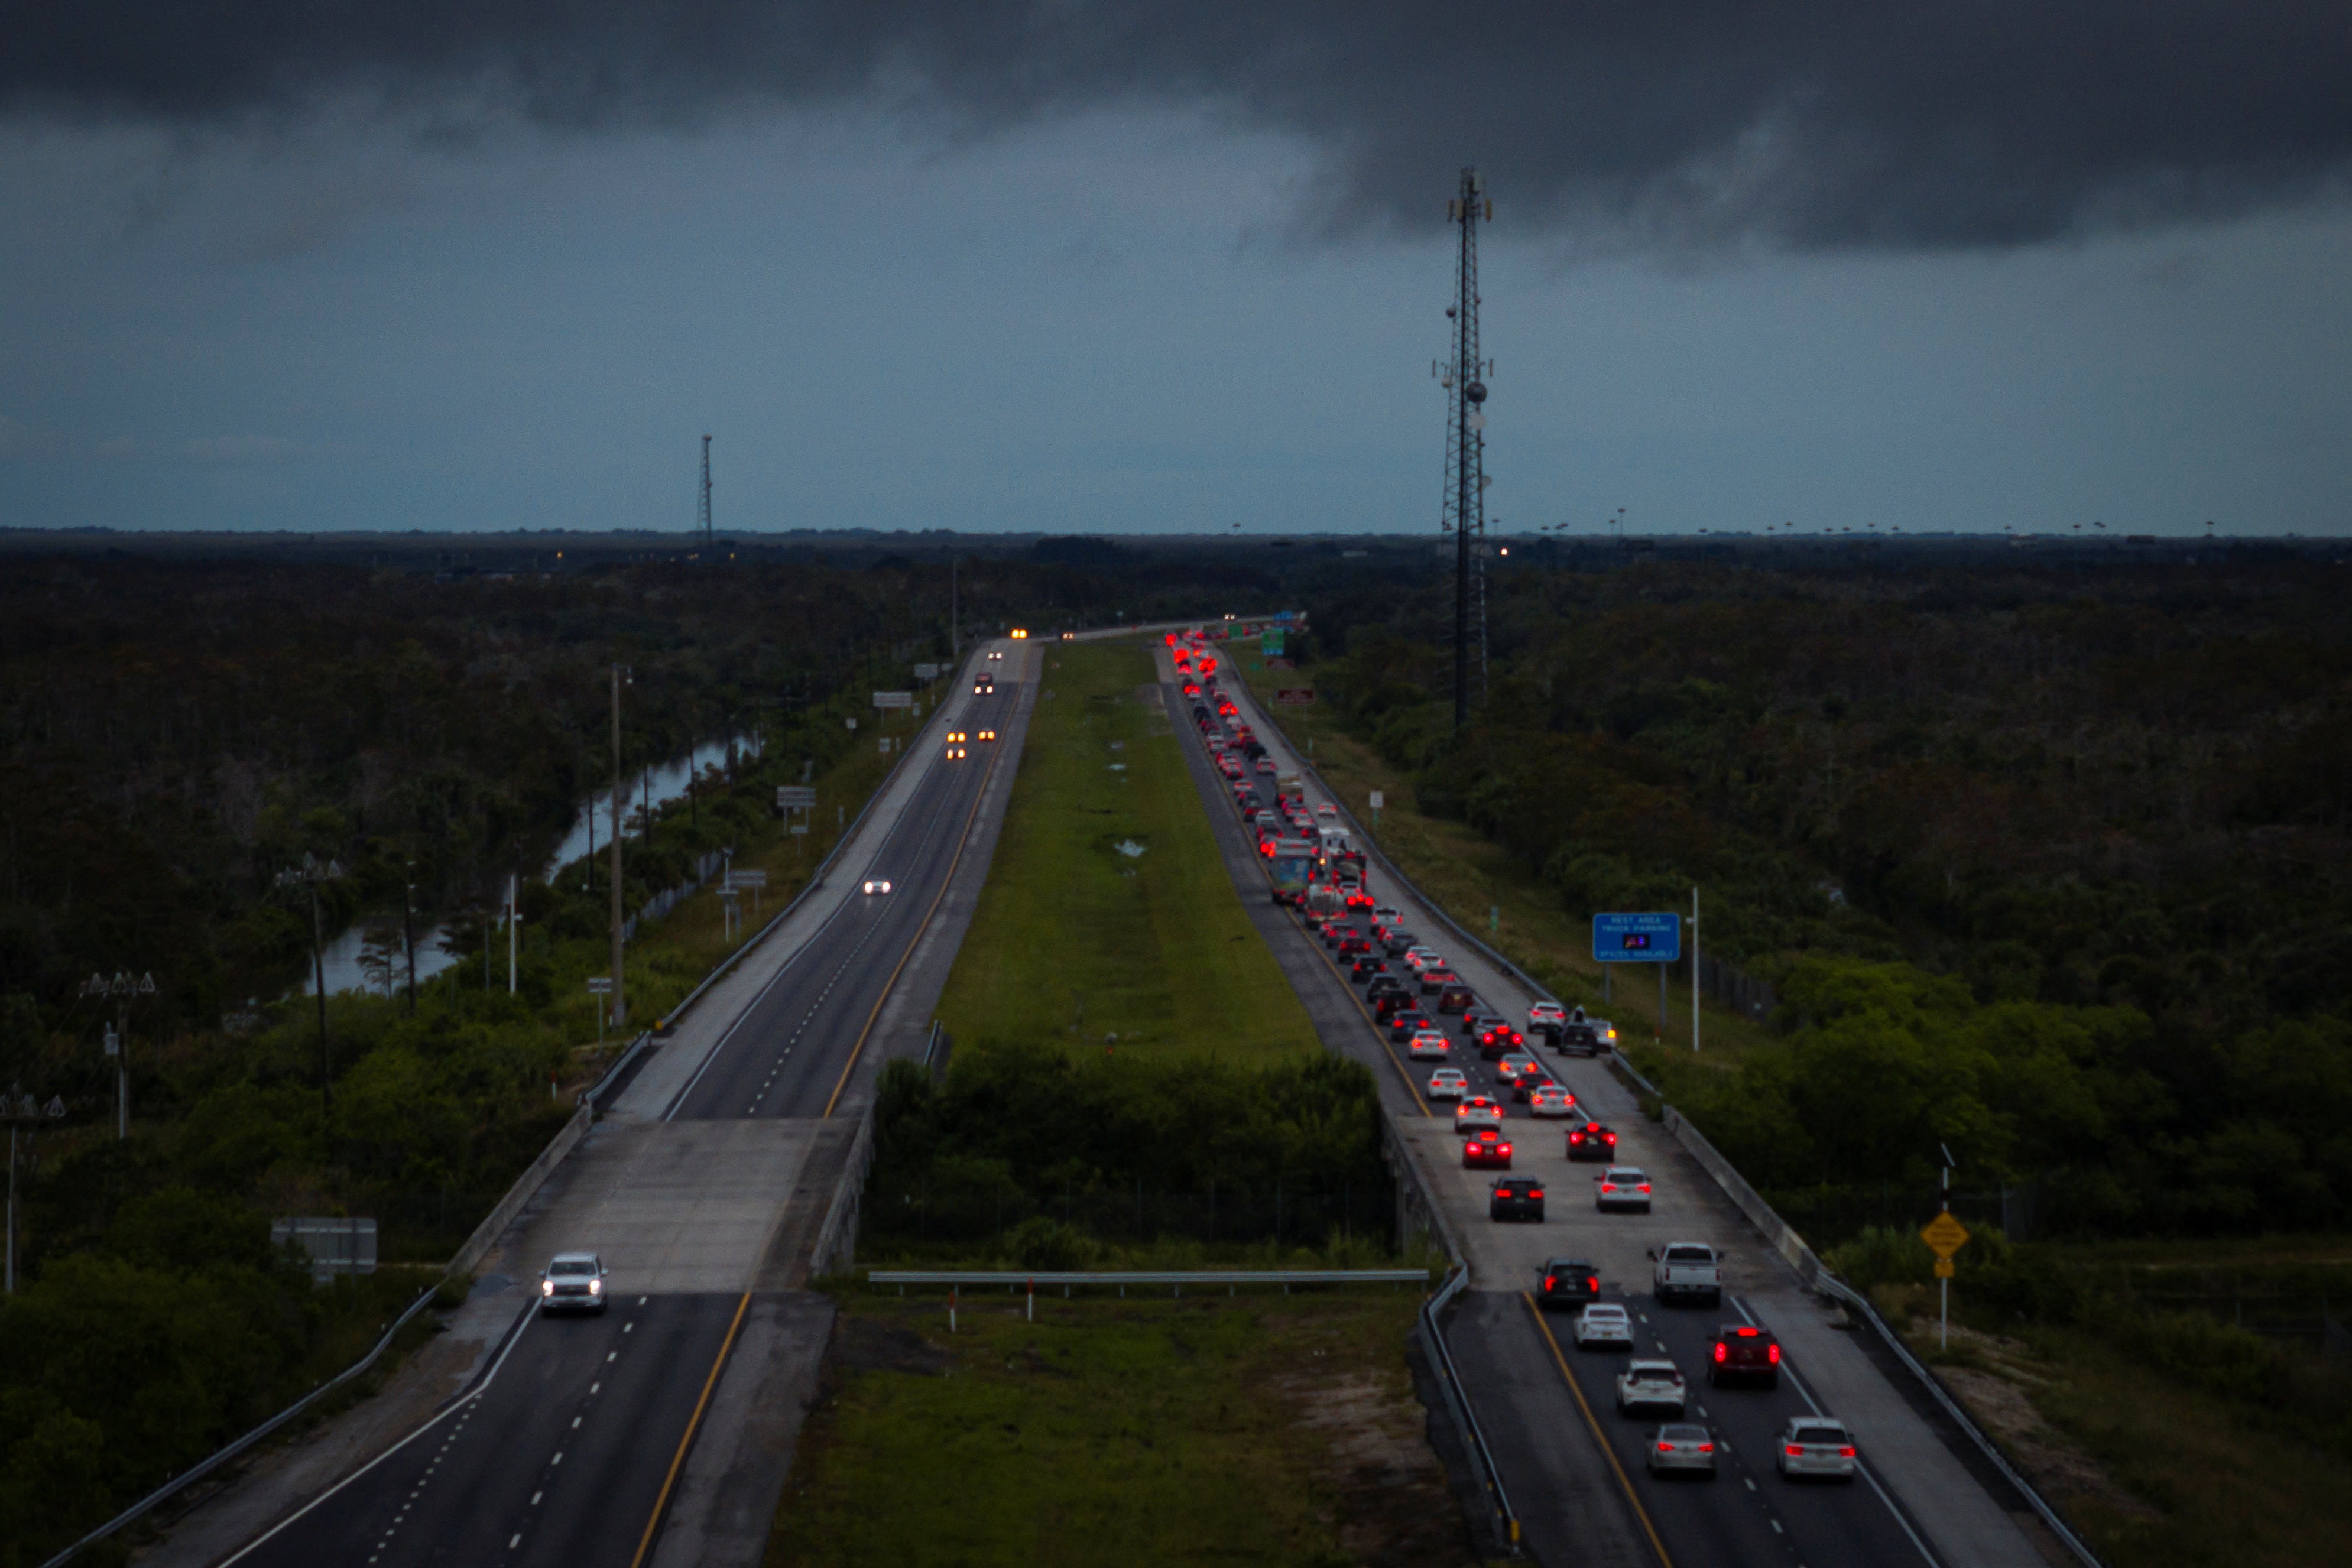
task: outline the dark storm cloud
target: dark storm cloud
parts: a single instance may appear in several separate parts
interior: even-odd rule
[[[1295,132],[1322,152],[1334,176],[1311,223],[1339,229],[1427,217],[1463,162],[1483,163],[1507,204],[1587,244],[1688,246],[1756,241],[1803,249],[2000,247],[2107,228],[2220,216],[2340,191],[2352,141],[2352,18],[2342,0],[1810,0],[1444,5],[1284,0],[1243,5],[994,0],[683,0],[111,1],[35,0],[0,32],[0,102],[33,115],[234,124],[278,119],[355,92],[424,110],[452,102],[516,110],[554,125],[685,124],[774,104],[881,104],[950,135],[994,132],[1053,114],[1132,104],[1202,106],[1237,124]]]

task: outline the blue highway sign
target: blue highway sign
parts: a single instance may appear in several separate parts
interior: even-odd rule
[[[1647,914],[1596,914],[1592,921],[1592,953],[1595,960],[1602,963],[1625,962],[1673,963],[1680,960],[1681,916],[1675,913]]]

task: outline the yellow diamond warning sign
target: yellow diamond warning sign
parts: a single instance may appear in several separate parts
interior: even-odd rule
[[[1921,1238],[1939,1259],[1948,1261],[1970,1239],[1969,1232],[1948,1211],[1940,1214],[1920,1232]]]

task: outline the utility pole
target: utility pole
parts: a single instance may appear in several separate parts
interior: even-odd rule
[[[125,971],[119,971],[110,977],[95,974],[81,985],[80,993],[85,998],[115,999],[117,1019],[104,1026],[103,1053],[116,1061],[118,1079],[118,1139],[127,1139],[129,1083],[128,1062],[128,1010],[131,998],[154,996],[157,990],[151,972],[135,977]]]
[[[1699,889],[1695,883],[1693,891],[1693,911],[1691,920],[1692,1009],[1693,1051],[1696,1055],[1701,1049],[1701,999],[1699,910]]]
[[[1492,373],[1492,362],[1481,358],[1478,320],[1477,224],[1492,219],[1492,204],[1484,194],[1483,176],[1473,167],[1462,171],[1456,196],[1448,203],[1448,216],[1459,228],[1455,300],[1446,312],[1454,324],[1451,358],[1433,372],[1448,394],[1447,485],[1441,512],[1441,533],[1452,532],[1454,543],[1454,728],[1457,733],[1466,726],[1471,699],[1473,577],[1480,569],[1476,552],[1484,544],[1483,492],[1487,481],[1483,470],[1485,376]]]
[[[322,883],[341,879],[344,873],[338,862],[331,860],[322,863],[308,852],[301,866],[279,873],[275,882],[278,887],[301,886],[308,890],[313,920],[314,988],[316,992],[321,1067],[322,1114],[331,1116],[331,1079],[325,987],[323,974],[323,943],[322,918],[319,889]]]
[[[622,766],[621,709],[620,697],[625,670],[616,663],[612,667],[612,728],[614,779],[611,810],[611,904],[610,932],[614,1022],[616,1029],[625,1025],[627,1017],[625,988],[621,827],[625,786]]]
[[[413,860],[406,862],[409,877],[406,886],[404,917],[404,936],[406,957],[408,1012],[412,1018],[415,1014],[416,997],[415,954],[414,926],[415,883],[414,880],[415,863]]]
[[[960,656],[960,559],[951,557],[951,615],[950,636],[950,666]]]
[[[508,918],[509,943],[509,995],[516,995],[519,939],[518,875],[510,872]]]
[[[702,436],[698,516],[698,521],[705,550],[709,551],[714,548],[711,501],[710,449],[712,437],[707,434]]]
[[[54,1095],[45,1107],[38,1104],[31,1094],[19,1092],[12,1095],[0,1095],[0,1119],[9,1123],[8,1182],[6,1206],[5,1292],[13,1296],[16,1278],[15,1259],[15,1224],[19,1130],[27,1133],[42,1119],[61,1120],[67,1110],[61,1099]]]

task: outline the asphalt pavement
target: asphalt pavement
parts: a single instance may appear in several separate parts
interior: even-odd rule
[[[908,757],[872,834],[859,836],[823,889],[768,938],[781,946],[713,991],[565,1162],[488,1260],[467,1314],[512,1325],[485,1351],[469,1381],[426,1425],[222,1561],[255,1564],[562,1564],[564,1568],[632,1568],[646,1562],[758,1563],[798,1416],[779,1425],[766,1407],[786,1393],[804,1404],[830,1316],[805,1307],[793,1258],[837,1182],[854,1118],[864,1111],[885,1051],[885,1015],[902,979],[934,998],[954,947],[925,939],[952,885],[969,894],[985,866],[966,846],[1001,812],[1023,731],[1034,654],[1020,643],[997,642],[967,668],[995,674],[993,693],[961,692],[908,742],[931,753]],[[535,1311],[537,1269],[555,1249],[596,1249],[611,1270],[611,1305],[602,1317],[544,1317]],[[947,727],[1003,735],[950,756],[941,738]],[[676,1544],[661,1539],[673,1512],[684,1516]]]
[[[1202,749],[1193,765],[1229,869],[1328,1044],[1376,1068],[1391,1117],[1466,1250],[1474,1282],[1452,1315],[1447,1336],[1537,1561],[1551,1564],[1654,1562],[1687,1568],[1745,1563],[1990,1565],[2043,1562],[2015,1516],[2022,1500],[1993,1499],[1793,1276],[1693,1159],[1641,1114],[1632,1094],[1598,1061],[1536,1054],[1579,1101],[1570,1119],[1534,1122],[1465,1040],[1456,1019],[1438,1019],[1455,1048],[1450,1062],[1414,1062],[1380,1029],[1325,945],[1292,913],[1274,909],[1244,811],[1273,804],[1274,779],[1250,773],[1255,790],[1244,809]],[[1706,1337],[1718,1321],[1759,1322],[1776,1331],[1789,1353],[1780,1388],[1706,1391],[1694,1399],[1692,1416],[1717,1433],[1721,1464],[1714,1482],[1652,1479],[1642,1462],[1649,1427],[1616,1415],[1613,1379],[1624,1355],[1575,1351],[1566,1315],[1546,1319],[1525,1292],[1550,1257],[1589,1259],[1603,1279],[1603,1296],[1635,1312],[1644,1353],[1669,1354],[1702,1391]],[[1449,1107],[1427,1100],[1428,1073],[1446,1064],[1465,1071],[1477,1092],[1506,1104],[1516,1173],[1540,1176],[1549,1193],[1544,1224],[1496,1224],[1486,1214],[1489,1172],[1463,1170]],[[1773,1436],[1791,1415],[1839,1415],[1862,1437],[1864,1475],[1849,1486],[1785,1482],[1772,1465]],[[1474,952],[1458,954],[1444,925],[1406,894],[1370,845],[1368,886],[1470,982],[1481,999],[1519,1024],[1532,998]],[[1598,1115],[1620,1133],[1619,1160],[1651,1171],[1656,1199],[1649,1215],[1598,1213],[1589,1179],[1601,1167],[1567,1160],[1566,1127]],[[1706,1240],[1724,1257],[1727,1299],[1721,1309],[1661,1309],[1649,1298],[1647,1249],[1673,1240]],[[1234,682],[1222,682],[1281,771],[1297,770],[1285,740]],[[1197,730],[1165,653],[1161,671],[1184,727]]]

